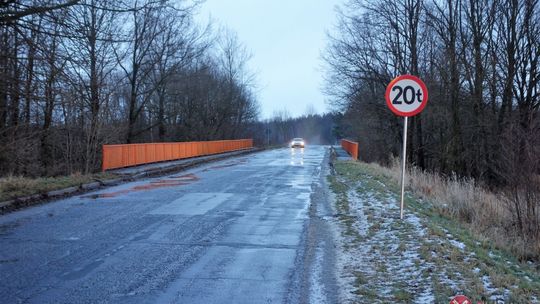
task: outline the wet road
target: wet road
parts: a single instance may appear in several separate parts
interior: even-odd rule
[[[317,193],[325,166],[325,148],[312,146],[305,149],[282,149],[267,151],[213,163],[165,177],[138,181],[0,216],[0,302],[5,303],[294,303],[335,302],[331,235],[318,224],[321,212],[327,214],[331,212]]]

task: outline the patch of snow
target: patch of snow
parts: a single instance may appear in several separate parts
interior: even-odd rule
[[[423,225],[421,222],[420,218],[418,217],[413,213],[410,212],[405,215],[405,221],[414,227],[414,230],[418,232],[419,236],[423,238],[427,234],[427,230]]]
[[[322,282],[322,266],[324,242],[316,249],[315,257],[315,261],[313,264],[312,274],[313,274],[310,278],[310,302],[315,303],[327,303],[327,299],[326,294],[324,290],[324,286]]]
[[[351,211],[354,213],[349,215],[356,216],[357,219],[353,225],[361,236],[366,236],[370,225],[369,224],[362,205],[358,205],[356,200],[357,196],[356,191],[350,189],[347,193],[347,197],[349,198],[350,206]]]
[[[458,248],[462,251],[464,251],[466,247],[466,245],[464,243],[457,241],[453,239],[449,239],[449,241],[453,246]]]
[[[484,275],[483,277],[482,275],[482,282],[486,293],[490,295],[489,297],[490,301],[494,301],[496,303],[505,303],[505,299],[510,295],[510,291],[508,289],[504,289],[502,293],[502,295],[496,287],[494,287],[488,275]]]
[[[366,282],[366,286],[359,286],[376,293],[385,302],[393,302],[395,288],[402,288],[413,296],[417,303],[431,303],[435,302],[434,292],[431,283],[431,272],[427,269],[433,269],[433,265],[423,259],[420,254],[421,239],[427,234],[427,230],[418,216],[411,212],[407,213],[403,224],[399,219],[399,204],[394,194],[387,190],[381,193],[376,193],[369,191],[360,182],[347,193],[351,215],[357,219],[353,225],[354,228],[362,238],[361,243],[343,233],[338,233],[340,242],[345,246],[338,251],[338,277],[340,285],[346,284],[346,288],[340,293],[339,303],[354,303],[363,300],[353,293],[358,286],[355,287],[357,271],[360,271]],[[344,230],[343,224],[336,219],[337,226]],[[411,282],[404,286],[402,282]]]
[[[438,279],[440,284],[449,288],[452,290],[457,291],[459,290],[457,282],[455,280],[451,280],[447,278],[449,277],[444,273],[440,275]]]
[[[432,290],[430,289],[414,297],[414,303],[435,303],[435,298]]]
[[[381,181],[377,180],[377,183],[384,188],[388,187],[385,185],[387,184],[382,183]]]
[[[300,193],[296,196],[296,200],[297,199],[305,202],[301,209],[298,209],[298,213],[296,214],[295,219],[307,219],[309,216],[309,207],[311,202],[310,195],[309,193],[305,192],[304,193]]]

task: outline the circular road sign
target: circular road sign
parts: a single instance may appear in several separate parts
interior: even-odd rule
[[[400,116],[410,117],[419,114],[426,106],[428,99],[428,91],[426,86],[422,80],[417,77],[410,75],[402,75],[391,81],[386,90],[386,102],[391,111]]]
[[[450,304],[472,304],[471,300],[465,296],[463,295],[456,295],[450,302]]]

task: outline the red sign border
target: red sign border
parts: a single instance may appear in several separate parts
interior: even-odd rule
[[[414,116],[418,114],[423,111],[423,110],[427,104],[429,97],[428,91],[426,86],[424,82],[419,78],[415,76],[406,74],[407,75],[402,75],[395,78],[391,81],[387,87],[385,95],[386,103],[389,109],[395,114],[399,116],[408,117]],[[424,94],[424,99],[421,104],[419,108],[412,112],[402,112],[395,108],[392,104],[390,97],[391,89],[396,82],[401,80],[410,80],[414,81],[419,84]]]

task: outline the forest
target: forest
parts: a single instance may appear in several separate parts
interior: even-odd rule
[[[306,145],[329,145],[338,144],[336,140],[341,137],[338,130],[339,126],[335,122],[340,113],[332,113],[318,114],[313,107],[308,105],[306,111],[302,116],[294,117],[285,109],[274,112],[271,118],[257,122],[251,128],[255,143],[260,146],[277,146],[287,144],[295,137],[301,137],[306,141]]]
[[[0,1],[0,175],[51,176],[76,173],[90,173],[99,169],[102,144],[246,138],[249,128],[258,118],[259,107],[255,92],[254,74],[246,67],[251,55],[233,31],[195,23],[194,18],[202,1],[132,0],[118,1],[114,0],[36,1]]]
[[[332,108],[344,114],[339,126],[344,135],[360,142],[360,156],[363,160],[389,163],[401,154],[403,119],[395,116],[387,109],[384,98],[386,86],[396,76],[406,74],[418,75],[426,84],[429,90],[429,103],[423,112],[409,120],[408,162],[416,168],[450,177],[471,179],[505,197],[508,208],[513,215],[512,229],[516,228],[519,234],[538,240],[540,235],[540,123],[539,110],[540,69],[540,8],[536,0],[399,0],[393,1],[371,0],[350,0],[338,11],[339,21],[324,56],[327,67],[325,92],[331,97]]]

